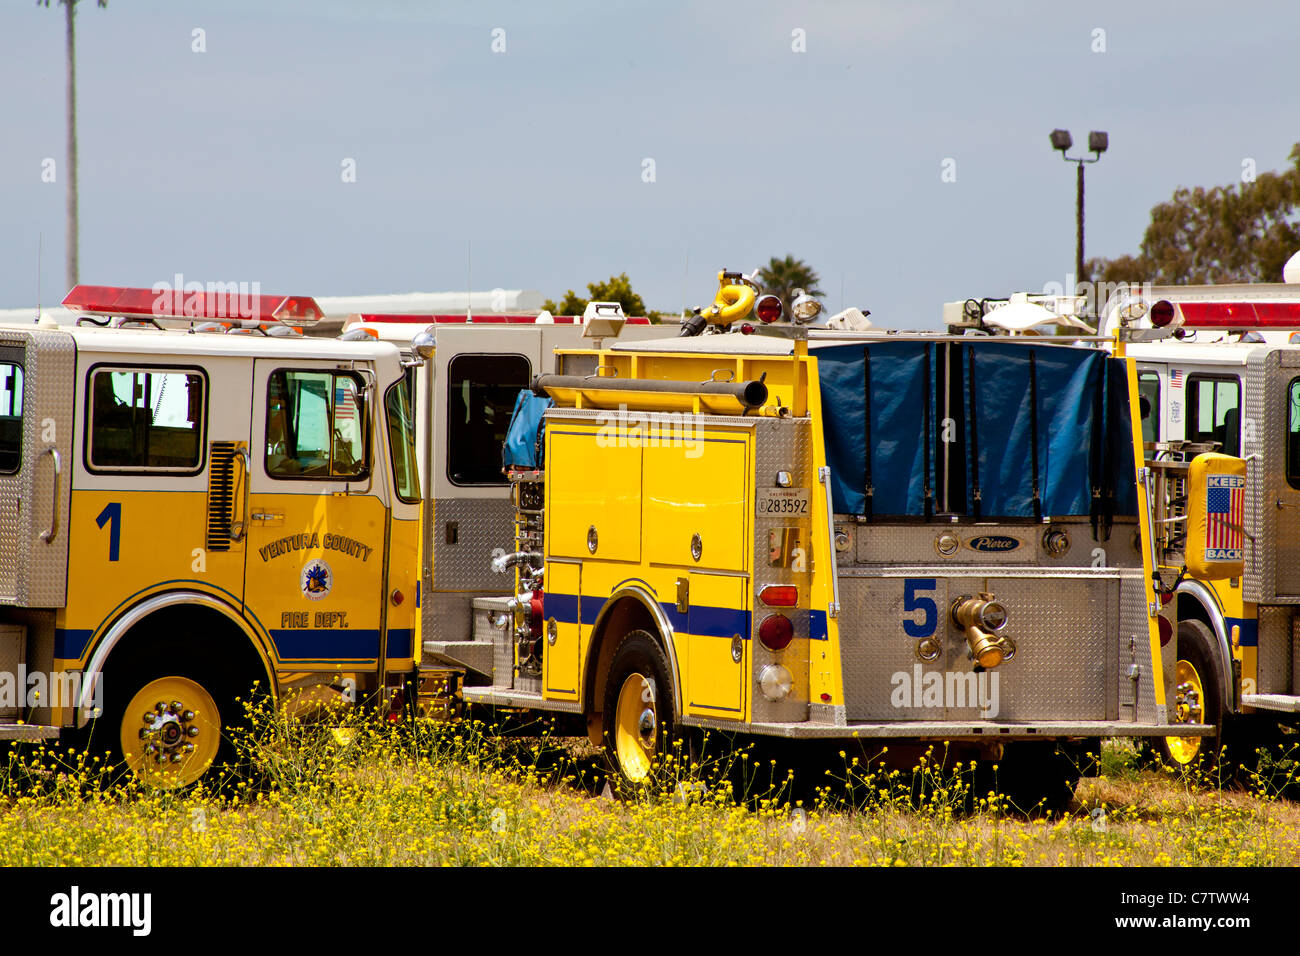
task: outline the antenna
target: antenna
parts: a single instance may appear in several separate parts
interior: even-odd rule
[[[41,292],[41,275],[43,244],[43,233],[38,233],[37,285],[36,306],[36,314],[34,322],[39,324],[41,315],[41,308],[40,304]]]
[[[467,323],[472,323],[471,301],[472,295],[472,240],[467,238],[467,290],[466,319]]]

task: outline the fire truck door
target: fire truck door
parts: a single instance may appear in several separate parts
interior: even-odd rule
[[[254,370],[245,605],[271,636],[281,671],[376,671],[386,594],[387,483],[374,432],[376,393],[369,370],[344,367],[335,362],[259,360]]]
[[[65,601],[68,547],[68,521],[72,456],[75,347],[66,333],[0,331],[0,604],[34,607],[61,607]]]
[[[502,472],[502,448],[518,393],[528,386],[540,362],[541,334],[536,328],[522,326],[502,329],[470,325],[439,329],[433,388],[435,413],[431,446],[422,467],[428,471],[427,485],[432,489],[431,516],[426,518],[426,564],[432,555],[431,573],[423,609],[424,639],[462,640],[471,632],[471,602],[475,596],[513,592],[513,576],[493,573],[489,567],[493,553],[514,551],[514,510],[507,481]]]
[[[1269,368],[1266,380],[1266,411],[1262,421],[1254,423],[1254,429],[1267,429],[1260,443],[1264,447],[1265,510],[1272,509],[1277,532],[1268,543],[1274,547],[1273,560],[1276,571],[1275,593],[1278,598],[1300,599],[1300,355],[1293,355],[1287,350],[1268,356],[1277,369]]]

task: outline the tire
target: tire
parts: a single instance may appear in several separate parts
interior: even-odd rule
[[[1084,747],[1072,747],[1063,743],[1018,741],[1008,744],[1003,758],[998,764],[998,771],[987,786],[1004,796],[1011,809],[1022,814],[1061,816],[1070,808],[1085,761]]]
[[[1208,626],[1196,618],[1180,621],[1178,636],[1178,658],[1174,681],[1177,710],[1175,722],[1209,723],[1216,727],[1215,735],[1206,737],[1167,737],[1154,739],[1153,750],[1162,762],[1176,769],[1228,769],[1227,761],[1222,761],[1222,731],[1224,722],[1221,673],[1217,664],[1216,644]]]
[[[665,755],[669,753],[674,731],[674,697],[669,664],[660,646],[648,632],[637,630],[626,635],[615,650],[606,684],[603,705],[603,736],[606,759],[615,780],[634,789],[652,787]]]
[[[235,751],[229,731],[245,724],[243,706],[236,702],[236,683],[217,661],[197,652],[181,653],[152,641],[115,661],[110,659],[104,675],[105,705],[96,736],[101,746],[108,746],[114,760],[136,779],[155,789],[180,790],[219,776],[218,772],[235,766]]]

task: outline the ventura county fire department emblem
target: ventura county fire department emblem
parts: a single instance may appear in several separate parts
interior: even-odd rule
[[[303,593],[309,600],[319,600],[325,598],[331,592],[333,581],[333,573],[328,563],[321,559],[314,559],[306,564],[302,571],[300,579],[300,586]]]

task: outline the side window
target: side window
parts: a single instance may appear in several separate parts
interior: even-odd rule
[[[1293,487],[1300,489],[1300,378],[1293,378],[1288,387],[1288,405],[1286,447],[1286,474],[1288,483]]]
[[[21,463],[23,372],[20,365],[0,362],[0,474],[13,474],[19,470]]]
[[[1189,406],[1186,439],[1195,442],[1219,442],[1223,453],[1234,456],[1240,454],[1240,382],[1235,377],[1191,375],[1188,379]]]
[[[265,463],[267,474],[276,478],[325,478],[350,479],[363,478],[368,472],[364,400],[360,380],[350,374],[322,371],[276,370],[268,381]]]
[[[528,360],[523,355],[482,355],[466,354],[453,357],[448,367],[448,428],[447,471],[449,479],[456,485],[503,485],[507,483],[502,473],[502,451],[515,401],[520,390],[528,386],[531,369]]]
[[[89,406],[89,442],[88,465],[92,471],[150,471],[192,474],[201,468],[206,406],[205,376],[199,371],[100,367],[92,370]]]
[[[1139,372],[1138,381],[1139,400],[1143,439],[1144,443],[1154,443],[1160,441],[1160,382],[1159,375],[1152,371]]]

